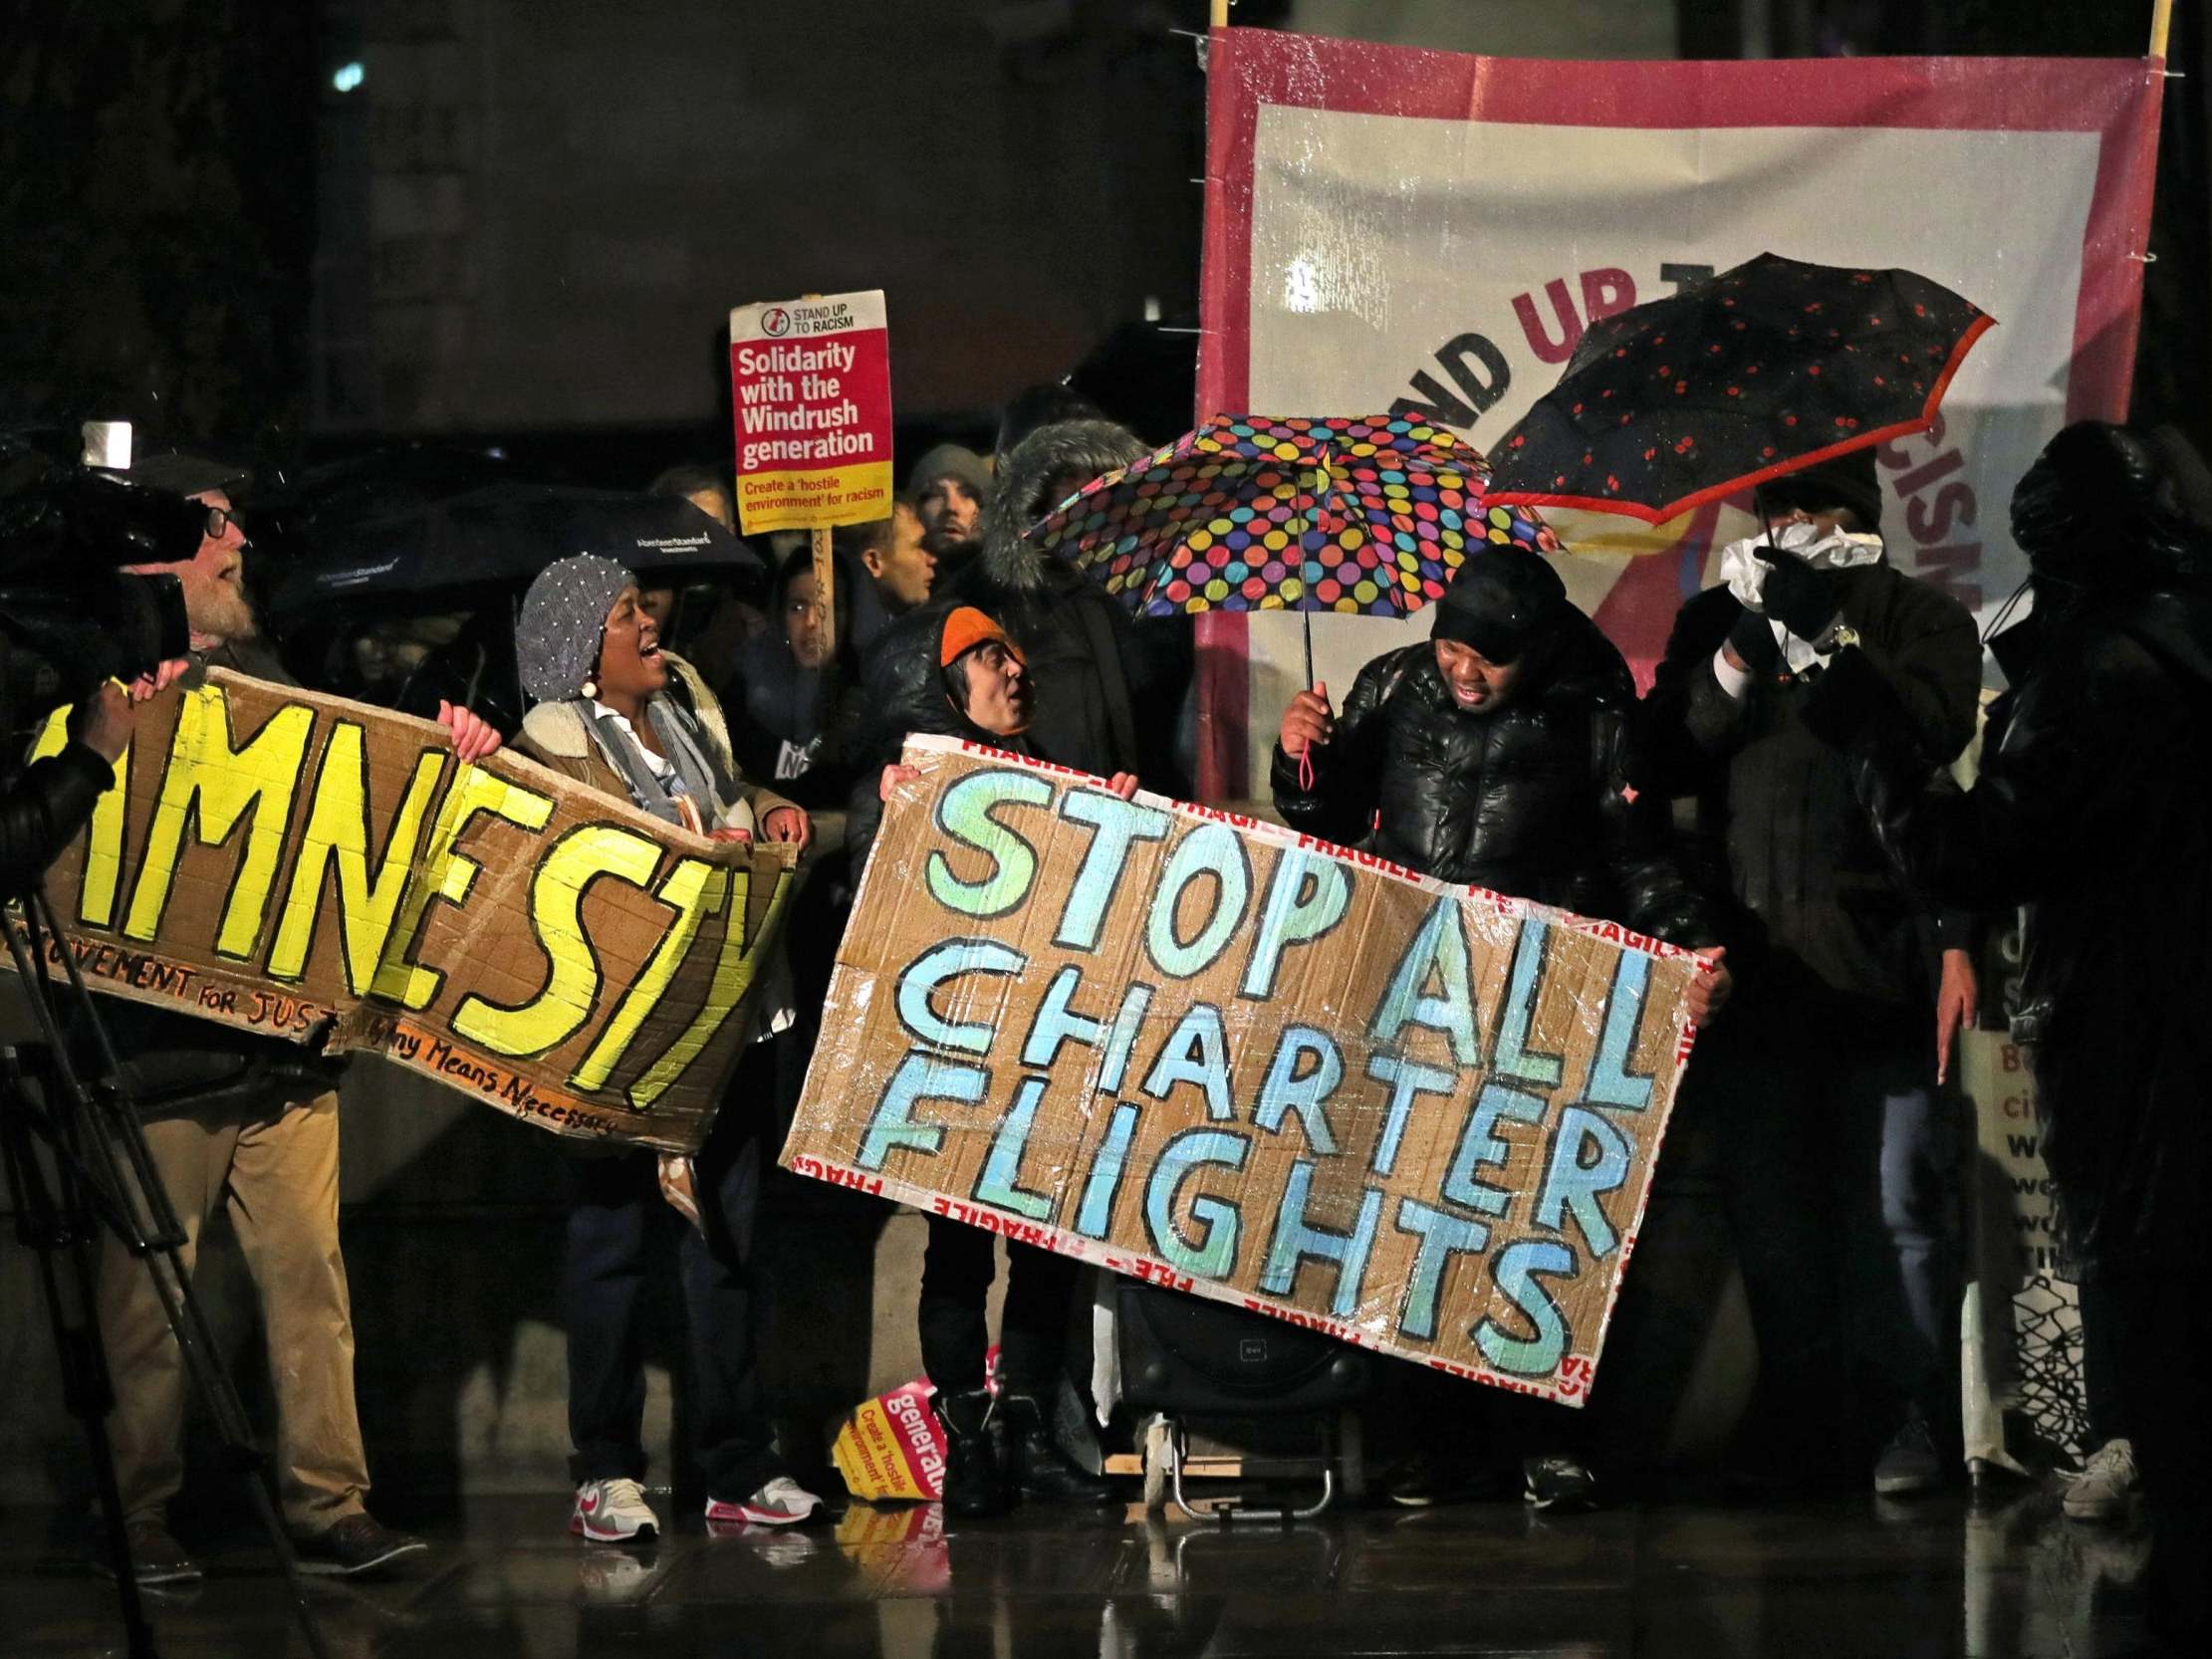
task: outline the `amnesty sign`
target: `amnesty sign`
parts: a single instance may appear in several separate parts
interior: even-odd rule
[[[787,1167],[1479,1380],[1575,1404],[1586,1397],[1691,1037],[1683,1004],[1695,958],[1612,925],[1429,878],[1269,825],[1145,796],[1124,803],[1090,779],[967,744],[914,738],[904,757],[922,772],[891,801],[844,942],[807,1088],[782,1159]]]
[[[700,1145],[750,1025],[749,999],[779,923],[795,860],[788,846],[737,847],[688,834],[513,754],[462,766],[435,724],[216,669],[201,687],[150,702],[88,828],[49,871],[47,887],[70,954],[98,989],[256,1032],[382,1054],[556,1133],[689,1151]],[[66,709],[46,726],[37,753],[62,747]]]

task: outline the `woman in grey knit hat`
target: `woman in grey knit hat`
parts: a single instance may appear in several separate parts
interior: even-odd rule
[[[562,1293],[570,1377],[571,1470],[578,1487],[570,1531],[590,1540],[622,1543],[659,1536],[660,1522],[642,1495],[642,1339],[648,1239],[666,1196],[692,1225],[679,1228],[680,1275],[689,1330],[691,1413],[697,1460],[708,1481],[708,1524],[787,1525],[808,1521],[821,1501],[796,1483],[774,1449],[756,1378],[757,1290],[751,1272],[752,1234],[761,1181],[760,1111],[727,1100],[697,1157],[666,1171],[648,1152],[581,1149],[565,1161],[572,1175]],[[639,607],[636,578],[617,562],[582,553],[553,563],[534,580],[517,622],[517,649],[524,689],[533,700],[516,747],[544,765],[701,834],[807,843],[812,828],[803,809],[744,782],[732,760],[721,710],[693,667],[661,648],[655,621]],[[739,1079],[771,1074],[773,1066],[747,1065]]]

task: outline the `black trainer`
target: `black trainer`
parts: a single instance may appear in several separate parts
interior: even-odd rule
[[[1005,1423],[1010,1478],[1023,1499],[1033,1502],[1102,1505],[1111,1501],[1113,1490],[1104,1479],[1089,1474],[1066,1455],[1053,1436],[1050,1419],[1041,1401],[1033,1395],[1007,1393],[1000,1398],[998,1410]]]
[[[946,1463],[942,1489],[945,1510],[958,1517],[976,1519],[1004,1514],[1012,1504],[990,1430],[994,1401],[986,1390],[954,1394],[936,1393],[931,1404],[947,1438]]]
[[[1580,1459],[1563,1453],[1528,1457],[1524,1462],[1525,1502],[1530,1508],[1552,1514],[1586,1513],[1599,1508],[1596,1479]]]
[[[382,1568],[404,1557],[428,1550],[425,1541],[386,1528],[365,1512],[345,1518],[315,1537],[294,1540],[301,1572],[353,1576]]]

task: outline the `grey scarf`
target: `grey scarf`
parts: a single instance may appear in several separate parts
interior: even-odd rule
[[[664,822],[681,826],[683,820],[675,798],[678,793],[688,794],[698,807],[706,829],[713,830],[736,800],[736,785],[685,713],[664,694],[647,704],[646,714],[675,773],[672,781],[656,775],[638,741],[614,719],[597,712],[588,699],[575,699],[604,756],[623,778],[635,805]]]

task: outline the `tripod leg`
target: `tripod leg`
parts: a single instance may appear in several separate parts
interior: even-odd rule
[[[113,1082],[121,1074],[114,1048],[70,952],[60,957],[107,1066],[105,1083],[88,1090],[78,1074],[51,998],[51,984],[33,936],[19,919],[0,910],[0,928],[44,1040],[48,1067],[46,1112],[35,1114],[20,1104],[23,1079],[12,1049],[7,1052],[6,1080],[19,1099],[19,1109],[0,1112],[0,1127],[6,1127],[9,1180],[45,1191],[37,1157],[28,1143],[33,1123],[45,1137],[80,1221],[79,1238],[105,1225],[141,1261],[178,1347],[188,1376],[212,1415],[230,1465],[243,1473],[243,1483],[283,1572],[303,1636],[312,1659],[327,1659],[328,1651],[291,1543],[280,1519],[266,1462],[252,1440],[250,1424],[217,1351],[178,1253],[183,1236],[145,1143],[136,1109]],[[49,901],[35,890],[23,897],[25,911],[49,937],[62,937]],[[144,1623],[134,1574],[122,1570],[126,1618],[135,1643]],[[115,1486],[114,1464],[103,1429],[98,1464]],[[92,1304],[89,1290],[83,1300],[90,1325]]]
[[[61,1373],[65,1406],[80,1422],[95,1480],[109,1559],[117,1579],[119,1607],[130,1659],[155,1659],[155,1648],[131,1554],[106,1422],[114,1404],[114,1391],[94,1313],[90,1218],[65,1172],[60,1200],[47,1184],[19,1114],[0,1101],[0,1131],[20,1239],[38,1254],[42,1295],[47,1307]],[[57,1258],[68,1255],[68,1274],[59,1271]]]

